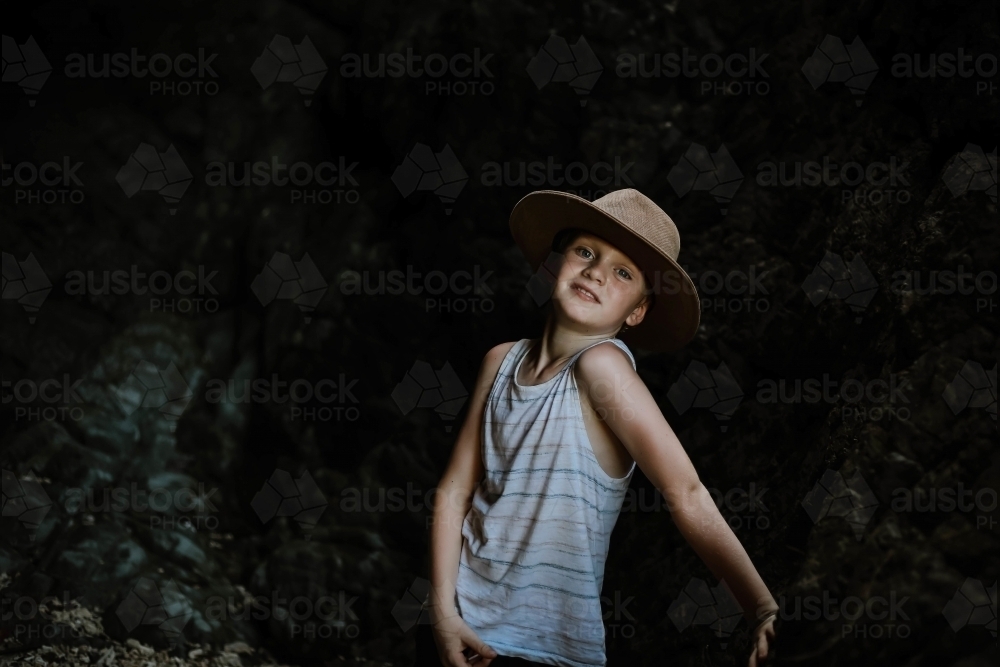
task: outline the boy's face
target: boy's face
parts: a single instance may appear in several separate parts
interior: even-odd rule
[[[564,252],[564,258],[557,277],[552,299],[556,311],[573,329],[589,335],[596,334],[614,335],[624,322],[633,328],[642,321],[649,304],[644,295],[645,285],[643,274],[632,260],[614,246],[595,235],[583,233],[570,242]]]

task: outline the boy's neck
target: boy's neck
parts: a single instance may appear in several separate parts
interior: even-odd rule
[[[537,377],[544,375],[547,369],[557,370],[573,356],[580,351],[598,342],[615,337],[606,333],[596,334],[586,334],[555,326],[550,318],[546,323],[541,337],[538,342],[528,353],[530,365],[535,371],[531,374]]]

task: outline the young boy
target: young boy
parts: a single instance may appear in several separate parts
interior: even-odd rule
[[[552,287],[550,312],[541,338],[498,345],[487,353],[449,464],[440,480],[431,529],[431,589],[425,604],[432,624],[419,626],[417,665],[549,665],[591,667],[606,664],[600,595],[610,537],[636,465],[666,498],[675,524],[716,577],[724,581],[754,628],[750,667],[767,658],[778,606],[701,481],[683,448],[635,370],[634,360],[625,342],[659,352],[677,350],[695,336],[700,318],[700,302],[692,281],[676,262],[680,244],[676,225],[654,202],[632,188],[591,201],[555,190],[530,193],[515,206],[510,223],[513,236],[534,270],[549,269]]]

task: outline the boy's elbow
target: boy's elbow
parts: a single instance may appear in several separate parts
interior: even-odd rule
[[[679,512],[683,514],[692,514],[708,508],[707,505],[715,506],[714,500],[708,490],[702,483],[699,478],[696,477],[677,486],[666,494],[669,506],[674,512]]]

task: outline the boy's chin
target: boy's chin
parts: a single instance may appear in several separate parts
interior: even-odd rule
[[[581,314],[566,311],[562,311],[556,315],[556,319],[555,324],[565,329],[590,335],[594,334],[595,332],[606,331],[608,336],[613,336],[620,327],[620,325],[612,322],[599,321],[591,317],[581,316]]]

